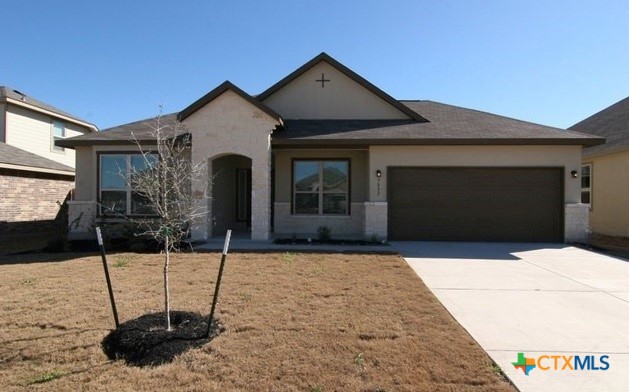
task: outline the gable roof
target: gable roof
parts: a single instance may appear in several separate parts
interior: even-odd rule
[[[586,157],[610,153],[629,148],[629,97],[628,97],[604,109],[568,128],[570,130],[578,131],[600,136],[606,138],[606,144],[588,148],[583,151],[583,156]]]
[[[88,122],[50,105],[26,95],[7,86],[0,86],[0,103],[5,102],[32,109],[45,114],[78,124],[87,128],[91,131],[98,131],[96,126]]]
[[[182,121],[230,89],[232,91],[248,102],[264,112],[277,121],[281,123],[281,116],[258,100],[248,94],[229,81],[225,81],[220,85],[190,105],[177,114],[177,120]]]
[[[323,61],[329,64],[348,77],[369,91],[414,120],[421,122],[428,121],[422,116],[401,103],[359,75],[324,52],[318,55],[296,70],[257,96],[256,99],[262,102],[287,85],[314,66]]]
[[[603,143],[604,139],[598,137],[523,121],[479,111],[431,101],[402,101],[400,102],[425,117],[429,121],[420,123],[410,120],[286,120],[284,130],[273,134],[272,144],[276,146],[287,145],[388,145],[561,145],[581,145],[590,146]]]
[[[2,142],[0,142],[0,168],[4,168],[48,173],[69,175],[74,176],[75,170],[71,167],[62,164],[40,156]]]

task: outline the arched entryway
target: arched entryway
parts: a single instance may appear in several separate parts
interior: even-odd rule
[[[212,237],[223,236],[228,229],[232,230],[235,236],[250,238],[251,233],[252,199],[252,160],[246,156],[235,154],[230,154],[215,158],[210,162],[211,200],[211,221],[210,219]]]

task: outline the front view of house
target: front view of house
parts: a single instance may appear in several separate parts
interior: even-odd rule
[[[292,237],[316,237],[318,227],[330,227],[333,238],[373,238],[393,240],[434,240],[558,242],[580,240],[587,231],[588,207],[580,203],[581,147],[601,144],[603,139],[431,101],[398,101],[323,52],[259,95],[253,97],[227,81],[175,115],[192,137],[190,156],[193,163],[207,165],[207,178],[192,185],[192,194],[209,194],[207,219],[197,222],[192,229],[193,240],[202,240],[223,235],[227,229],[249,234],[253,240]],[[119,215],[143,214],[141,198],[112,172],[110,167],[132,167],[138,159],[134,139],[146,135],[149,119],[99,132],[58,141],[56,145],[76,149],[76,200],[69,202],[69,239],[90,238],[94,223],[119,219],[107,216],[102,207],[115,201]]]

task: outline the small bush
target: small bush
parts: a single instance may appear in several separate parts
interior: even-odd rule
[[[36,384],[38,384],[48,382],[59,378],[63,376],[63,372],[56,370],[52,370],[54,371],[48,371],[41,374],[30,379],[28,382],[29,385]]]
[[[318,237],[319,241],[323,242],[327,242],[331,240],[331,228],[327,226],[319,226],[317,230]]]

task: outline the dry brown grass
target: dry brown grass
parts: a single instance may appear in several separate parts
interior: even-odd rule
[[[81,390],[134,391],[144,390],[251,391],[398,391],[514,390],[492,368],[491,361],[486,354],[451,317],[400,257],[388,255],[301,254],[285,253],[273,254],[233,253],[228,258],[219,300],[219,318],[227,330],[210,343],[181,355],[173,363],[153,368],[130,367],[119,361],[108,361],[99,344],[113,324],[99,256],[49,255],[15,256],[0,262],[0,385],[2,390]],[[162,308],[161,256],[124,253],[108,256],[122,322]],[[220,255],[213,253],[176,255],[171,269],[172,309],[208,313]]]

